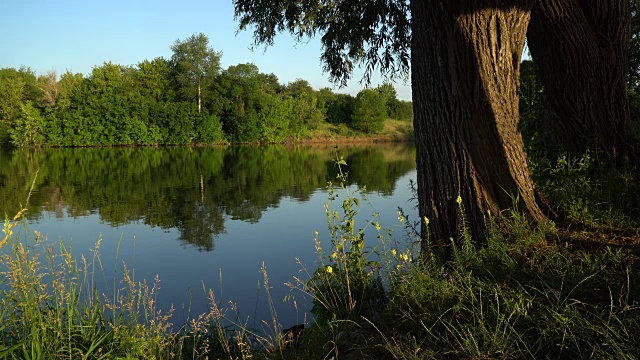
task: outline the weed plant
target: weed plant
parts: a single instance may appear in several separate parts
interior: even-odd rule
[[[317,358],[334,358],[339,357],[344,341],[340,338],[355,338],[366,341],[361,328],[361,319],[380,317],[389,301],[388,295],[393,283],[406,280],[416,257],[417,250],[408,245],[393,239],[391,230],[382,228],[379,222],[379,213],[374,212],[371,218],[359,223],[362,207],[371,205],[366,194],[366,188],[359,188],[354,190],[347,185],[347,174],[341,169],[347,163],[340,156],[335,163],[338,168],[337,183],[330,182],[327,188],[329,196],[325,207],[331,247],[326,251],[322,246],[316,230],[315,235],[315,247],[318,258],[316,269],[309,272],[305,264],[301,264],[303,277],[295,277],[287,285],[310,296],[313,304],[311,311],[315,321],[302,349],[291,349],[284,353],[286,358]],[[365,244],[365,235],[370,236],[375,233],[376,241]],[[400,209],[397,217],[404,225],[407,218]]]

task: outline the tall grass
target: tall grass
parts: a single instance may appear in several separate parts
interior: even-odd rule
[[[0,297],[0,306],[2,310],[3,331],[0,335],[0,346],[5,347],[0,354],[8,358],[41,359],[56,358],[101,359],[121,357],[161,359],[173,339],[167,336],[170,326],[171,312],[165,314],[155,306],[159,279],[150,285],[145,282],[136,282],[125,266],[121,284],[112,297],[97,293],[94,278],[95,271],[100,269],[100,239],[95,245],[92,258],[88,259],[83,255],[77,260],[63,242],[52,244],[37,231],[30,231],[23,217],[25,209],[11,221],[5,221],[2,253],[0,258],[2,290]]]

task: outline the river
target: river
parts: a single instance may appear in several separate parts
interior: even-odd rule
[[[95,285],[100,292],[111,294],[119,288],[123,265],[132,270],[136,280],[152,283],[156,276],[161,280],[157,300],[160,309],[176,308],[172,323],[183,324],[190,307],[192,315],[207,311],[207,300],[203,289],[212,289],[222,304],[233,301],[242,320],[249,318],[248,325],[258,329],[264,326],[262,322],[271,318],[260,271],[263,263],[266,268],[279,323],[286,327],[309,319],[310,300],[301,293],[289,289],[284,283],[304,274],[300,272],[302,263],[311,273],[317,265],[314,243],[315,231],[324,247],[330,246],[324,203],[328,202],[327,183],[337,181],[338,168],[335,159],[342,157],[347,165],[341,168],[347,175],[347,187],[351,192],[364,185],[370,205],[363,201],[356,227],[364,227],[375,213],[379,213],[378,223],[391,231],[395,242],[410,242],[397,217],[398,206],[415,219],[416,210],[409,184],[415,180],[415,147],[405,144],[377,144],[335,147],[330,145],[125,148],[31,149],[0,152],[0,210],[10,218],[24,205],[29,209],[26,217],[29,231],[36,230],[45,235],[49,244],[63,243],[71,248],[75,257],[93,259],[91,251],[100,238],[100,262],[96,262]],[[376,246],[375,228],[369,227],[365,240],[369,246]],[[347,194],[340,189],[336,203],[338,208]],[[290,293],[297,302],[281,300]],[[27,204],[29,189],[33,182],[33,190]]]

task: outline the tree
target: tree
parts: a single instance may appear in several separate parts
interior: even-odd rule
[[[352,117],[354,101],[355,101],[354,97],[348,94],[333,94],[329,89],[324,89],[323,93],[326,98],[325,101],[326,113],[325,118],[327,122],[336,124],[341,123],[349,123]]]
[[[313,88],[311,86],[307,80],[302,79],[298,78],[293,82],[288,83],[284,89],[285,93],[293,97],[303,97],[314,92]]]
[[[259,108],[257,112],[257,116],[259,129],[259,142],[272,143],[283,141],[289,133],[293,131],[291,124],[295,120],[292,116],[294,102],[291,98],[268,94],[267,92],[260,94]]]
[[[325,114],[324,107],[318,104],[318,96],[315,91],[306,80],[300,79],[296,79],[296,81],[289,83],[285,88],[283,92],[294,99],[294,106],[291,116],[295,117],[291,122],[293,128],[291,132],[297,135],[305,128],[310,129],[315,129],[324,118]]]
[[[520,133],[517,128],[518,118],[517,92],[520,60],[533,0],[422,1],[391,0],[387,1],[321,0],[314,1],[286,0],[275,3],[267,0],[233,0],[241,30],[253,25],[256,43],[272,44],[277,31],[289,31],[299,39],[321,34],[324,51],[321,57],[332,80],[345,84],[355,64],[364,65],[366,71],[364,81],[368,80],[372,70],[377,67],[387,74],[406,73],[410,60],[413,91],[415,137],[417,149],[419,216],[428,218],[430,223],[423,222],[423,236],[429,232],[436,241],[448,244],[451,238],[455,239],[460,225],[460,208],[464,209],[470,231],[480,239],[486,233],[485,222],[488,211],[496,214],[505,209],[516,207],[536,222],[545,218],[537,204]]]
[[[477,1],[473,2],[450,2],[440,7],[428,7],[412,3],[412,81],[414,88],[414,119],[417,147],[419,201],[426,208],[421,214],[429,217],[434,224],[430,229],[437,238],[455,238],[460,220],[453,221],[460,207],[464,208],[472,234],[484,235],[484,223],[488,211],[496,214],[501,210],[516,207],[537,222],[545,218],[537,204],[521,136],[517,128],[519,113],[517,92],[520,56],[522,52],[532,1],[499,2]]]
[[[390,116],[392,108],[396,106],[396,104],[399,100],[397,98],[397,92],[393,85],[388,82],[386,82],[378,86],[376,90],[384,97],[385,102],[386,116]]]
[[[37,79],[37,85],[42,94],[40,101],[40,105],[43,107],[54,107],[56,103],[60,90],[57,80],[58,80],[57,72],[54,70],[50,70],[44,75],[40,75]]]
[[[104,95],[110,95],[116,93],[123,93],[134,87],[134,81],[133,76],[128,76],[132,74],[131,68],[116,64],[109,61],[102,64],[102,66],[94,66],[91,74],[89,78],[93,94]]]
[[[386,97],[377,90],[369,89],[361,90],[356,97],[352,117],[352,126],[358,130],[368,134],[378,133],[383,129],[386,116]]]
[[[25,87],[25,83],[16,70],[12,68],[0,69],[0,144],[7,143],[10,141],[9,132],[13,122],[21,113],[21,106],[23,102],[23,92]]]
[[[78,99],[81,89],[83,81],[83,75],[79,73],[74,74],[67,70],[66,72],[61,75],[58,84],[59,90],[56,99],[56,106],[57,110],[64,110],[70,107],[74,101],[74,100]]]
[[[10,140],[9,134],[14,123],[23,113],[23,107],[27,101],[37,101],[40,97],[39,91],[36,85],[36,78],[33,72],[30,68],[21,67],[20,69],[10,68],[6,68],[0,69],[0,145],[8,143]]]
[[[41,115],[39,110],[34,107],[32,101],[27,101],[27,104],[21,106],[21,114],[15,119],[12,127],[9,131],[11,137],[11,141],[14,146],[21,147],[25,147],[34,146],[39,147],[43,145],[45,141],[45,124],[44,119]]]
[[[411,101],[406,101],[398,100],[393,102],[388,108],[389,116],[390,118],[398,120],[409,121],[413,120],[413,105]]]
[[[385,97],[386,101],[386,112],[388,117],[392,119],[401,120],[412,120],[413,117],[412,106],[411,102],[402,101],[397,98],[397,92],[391,83],[387,82],[377,87],[377,90]]]
[[[260,101],[260,97],[261,93],[260,89],[261,85],[260,73],[258,67],[254,64],[248,63],[231,66],[226,70],[222,72],[216,85],[221,96],[227,100],[224,105],[222,121],[224,130],[233,140],[242,142],[259,140],[260,126],[258,122],[257,111],[257,105]]]
[[[139,84],[144,90],[145,95],[150,96],[156,101],[167,100],[172,98],[169,86],[170,72],[170,63],[162,57],[157,57],[151,61],[145,60],[137,64],[138,71],[136,73],[136,78]]]
[[[555,142],[564,146],[573,154],[582,154],[589,148],[595,147],[613,156],[631,151],[632,145],[627,87],[627,63],[630,28],[630,0],[537,0],[533,8],[528,34],[528,45],[545,89],[546,127],[551,129]]]
[[[200,113],[202,106],[203,93],[214,80],[220,69],[220,59],[222,54],[209,47],[209,40],[207,36],[202,33],[198,33],[191,36],[183,41],[177,40],[171,47],[173,54],[171,60],[175,76],[175,81],[179,88],[179,92],[187,99],[195,99]]]

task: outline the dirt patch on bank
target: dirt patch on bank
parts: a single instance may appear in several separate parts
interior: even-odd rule
[[[379,134],[371,135],[365,135],[357,132],[351,129],[345,124],[335,124],[323,123],[316,129],[311,132],[307,138],[293,140],[287,141],[287,143],[310,144],[358,144],[377,143],[400,142],[414,142],[413,124],[409,121],[403,121],[388,119],[385,122],[384,130]]]
[[[410,142],[414,141],[413,137],[400,137],[393,135],[375,135],[373,136],[337,136],[315,137],[306,139],[302,139],[298,141],[290,141],[291,143],[308,144],[348,144],[377,143],[400,142]]]

